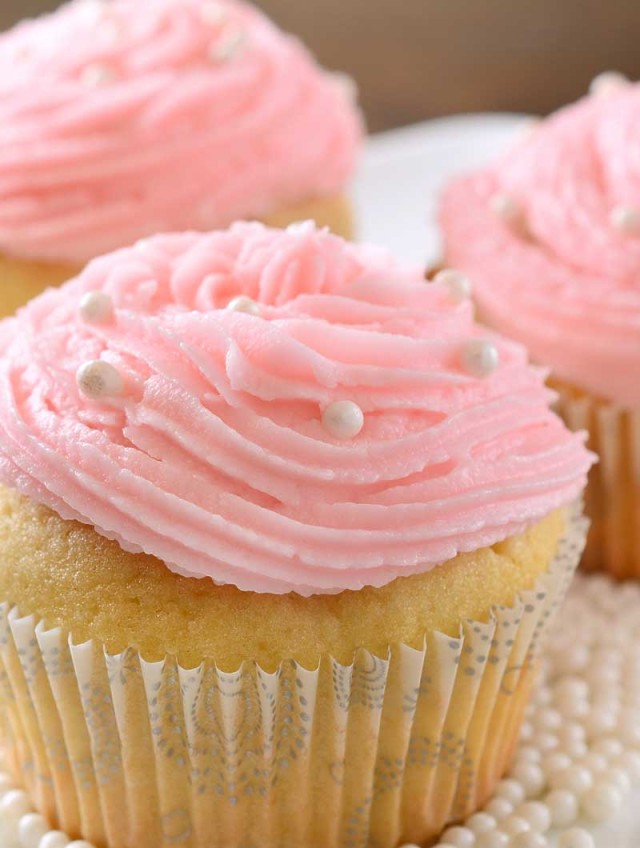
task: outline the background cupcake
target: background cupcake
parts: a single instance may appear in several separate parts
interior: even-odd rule
[[[68,278],[93,257],[159,231],[219,228],[239,218],[260,218],[279,224],[310,217],[348,237],[351,231],[351,211],[344,193],[353,172],[362,127],[352,92],[342,76],[322,72],[299,41],[282,33],[252,6],[232,0],[113,0],[106,2],[75,0],[55,13],[18,26],[0,38],[0,314],[7,314],[45,287]]]
[[[307,223],[280,232],[255,224],[238,224],[224,233],[157,237],[93,262],[78,279],[45,293],[0,326],[0,681],[12,767],[53,825],[103,846],[152,847],[179,839],[192,846],[394,846],[403,841],[424,842],[484,802],[511,758],[542,637],[572,574],[583,543],[584,523],[569,508],[581,492],[591,457],[548,407],[550,393],[520,346],[479,329],[455,279],[427,286],[421,269],[398,268],[384,252],[353,246]]]
[[[587,498],[592,525],[585,563],[592,568],[605,568],[619,577],[640,576],[640,322],[640,176],[634,151],[640,142],[640,88],[611,73],[596,79],[589,97],[551,117],[522,137],[504,159],[482,172],[458,180],[446,190],[441,208],[446,260],[470,274],[481,319],[526,344],[535,360],[551,367],[552,383],[560,392],[560,410],[572,427],[589,430],[590,446],[600,454],[600,462],[592,469]]]

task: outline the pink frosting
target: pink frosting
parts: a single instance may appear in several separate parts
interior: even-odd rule
[[[312,594],[383,585],[397,577],[429,569],[463,551],[471,551],[519,532],[580,494],[591,459],[580,435],[571,434],[551,411],[542,371],[528,365],[523,346],[495,337],[474,323],[470,303],[455,304],[444,286],[426,283],[420,270],[397,267],[385,253],[347,243],[308,224],[277,232],[256,224],[238,224],[226,232],[158,237],[92,262],[79,278],[38,298],[0,328],[0,480],[71,519],[85,521],[129,551],[153,553],[175,571],[260,592]],[[115,366],[126,381],[123,396],[89,401],[76,386],[79,365],[99,358]],[[322,409],[335,400],[352,400],[365,412],[363,431],[350,441],[337,441],[322,427]],[[486,378],[472,376],[461,366],[463,345],[476,337],[492,337],[501,357],[498,369]],[[113,316],[101,325],[85,323],[78,313],[82,295],[94,291],[107,292],[114,304]],[[260,316],[223,308],[238,294],[261,303]]]
[[[589,97],[553,116],[516,144],[506,157],[487,170],[455,181],[443,195],[442,218],[447,262],[463,269],[472,277],[474,292],[484,320],[527,345],[534,359],[551,367],[559,378],[603,398],[632,408],[640,403],[640,236],[613,227],[610,215],[618,206],[640,207],[640,85],[630,85],[609,96]],[[497,192],[505,193],[517,202],[524,226],[514,226],[500,219],[490,208],[491,197]]]
[[[361,138],[361,119],[346,86],[338,76],[322,72],[299,41],[282,33],[252,6],[233,0],[75,0],[54,14],[24,23],[0,37],[0,249],[17,256],[79,263],[154,233],[174,230],[219,228],[241,218],[260,217],[292,204],[342,191],[351,177]]]

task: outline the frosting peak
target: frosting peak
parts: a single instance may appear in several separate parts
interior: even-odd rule
[[[467,272],[473,280],[474,292],[483,317],[494,327],[525,343],[535,360],[550,366],[557,377],[577,387],[625,406],[640,405],[640,270],[640,171],[636,151],[640,146],[640,85],[617,83],[599,94],[595,94],[559,112],[521,139],[506,156],[487,169],[455,181],[443,195],[442,220],[447,260]]]
[[[460,301],[446,284],[426,284],[421,269],[399,267],[385,252],[347,243],[306,223],[280,232],[256,224],[238,224],[224,232],[156,237],[92,262],[79,278],[32,301],[19,315],[0,324],[0,480],[71,519],[88,523],[129,550],[154,554],[178,572],[261,592],[333,593],[369,585],[378,586],[515,534],[578,495],[591,461],[579,435],[570,434],[551,410],[541,371],[528,366],[524,349],[476,326],[469,301]],[[92,386],[83,386],[77,369],[97,361],[105,365]],[[491,369],[479,369],[468,345],[491,354]],[[226,308],[240,297],[250,299],[257,309]]]
[[[218,228],[241,218],[261,217],[290,205],[341,192],[352,174],[361,135],[359,112],[338,77],[322,71],[299,41],[282,33],[255,8],[238,0],[74,0],[53,14],[20,24],[0,37],[0,250],[29,258],[83,263],[92,257],[160,231]]]

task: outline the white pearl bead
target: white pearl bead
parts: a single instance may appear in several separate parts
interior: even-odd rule
[[[43,838],[37,848],[68,848],[70,841],[68,837],[63,833],[59,831],[51,831]]]
[[[544,774],[540,766],[532,763],[527,763],[523,764],[516,764],[510,775],[522,785],[527,797],[532,798],[540,794],[544,788],[546,782]]]
[[[222,5],[222,4],[214,0],[210,0],[204,3],[201,8],[201,17],[204,22],[211,25],[217,25],[225,22],[228,18],[228,14]]]
[[[588,769],[577,765],[572,765],[565,769],[553,773],[550,777],[550,785],[552,789],[565,789],[580,796],[590,789],[593,784],[593,777]]]
[[[33,811],[29,797],[24,791],[18,790],[12,790],[5,795],[0,802],[0,819],[7,827],[17,827],[21,818]]]
[[[542,767],[545,774],[549,775],[554,772],[566,768],[571,765],[572,761],[568,755],[560,751],[553,751],[545,755],[542,761]]]
[[[259,317],[261,313],[261,306],[254,300],[245,296],[237,296],[230,301],[227,306],[228,310],[247,314]]]
[[[485,812],[479,812],[472,815],[467,819],[465,824],[467,828],[477,835],[488,831],[495,830],[496,826],[496,819],[491,815]]]
[[[621,809],[623,800],[621,792],[615,787],[602,781],[594,785],[592,789],[588,790],[582,797],[580,801],[580,807],[586,818],[595,823],[601,823],[614,817]]]
[[[506,799],[514,806],[524,801],[526,796],[525,791],[521,784],[512,779],[503,779],[498,783],[494,792],[494,796]]]
[[[523,832],[516,835],[511,841],[510,848],[547,848],[548,844],[549,844],[546,838],[540,833],[530,831],[532,832]]]
[[[601,776],[604,781],[615,786],[625,795],[631,790],[631,780],[628,774],[620,768],[614,766],[610,766],[604,771]]]
[[[449,296],[455,303],[459,303],[469,299],[472,292],[471,284],[469,278],[463,273],[453,269],[444,269],[436,274],[433,280],[434,283],[443,285],[447,289]]]
[[[560,834],[557,844],[558,848],[595,848],[595,842],[593,836],[587,831],[581,828],[573,828]]]
[[[517,834],[528,831],[531,829],[529,822],[522,818],[516,815],[507,818],[500,823],[500,830],[512,838],[516,836]]]
[[[121,395],[124,390],[124,381],[119,371],[111,364],[102,360],[95,360],[84,363],[78,370],[76,376],[78,388],[87,397],[94,400]]]
[[[640,753],[633,751],[624,751],[619,757],[615,758],[614,763],[621,768],[626,771],[633,783],[640,781]]]
[[[448,845],[453,846],[453,848],[473,848],[475,841],[475,834],[466,827],[456,826],[447,829],[442,835],[442,840]]]
[[[18,827],[18,835],[22,848],[38,848],[42,838],[46,835],[49,830],[49,826],[43,816],[35,813],[29,813],[21,818]]]
[[[521,212],[520,207],[516,200],[511,196],[503,192],[496,192],[490,199],[489,203],[491,211],[498,217],[509,223],[511,223],[519,220]]]
[[[238,30],[224,35],[211,46],[209,53],[209,59],[215,63],[225,63],[237,58],[241,53],[247,42],[247,38],[246,34]]]
[[[544,731],[556,731],[562,726],[563,718],[561,714],[558,710],[551,708],[544,708],[546,709],[539,710],[533,721],[534,725]]]
[[[567,699],[584,700],[589,697],[589,688],[584,679],[575,677],[565,677],[557,683],[554,689],[554,694],[556,698],[561,698],[566,697]]]
[[[549,829],[551,825],[551,815],[545,803],[529,801],[524,803],[517,808],[515,814],[529,822],[532,829],[539,832],[543,832]]]
[[[630,83],[628,79],[625,75],[615,71],[608,71],[598,74],[592,81],[589,88],[589,94],[599,97],[604,96],[609,96],[619,91]]]
[[[586,755],[581,758],[578,764],[586,768],[594,774],[598,774],[604,771],[608,765],[607,759],[593,751],[589,751]]]
[[[499,831],[494,830],[482,833],[477,836],[474,848],[508,848],[509,844],[509,837],[505,834]]]
[[[505,798],[499,796],[494,798],[485,805],[484,811],[495,818],[497,822],[513,814],[514,806],[510,801]]]
[[[81,77],[82,83],[91,87],[96,87],[104,85],[114,81],[117,77],[115,69],[103,63],[93,63],[85,67],[82,72]]]
[[[347,440],[355,438],[361,431],[364,425],[364,415],[360,407],[352,401],[343,400],[330,403],[322,413],[322,425],[330,436],[339,440]]]
[[[634,234],[640,232],[640,211],[634,207],[621,205],[613,208],[610,213],[610,223],[612,227],[626,234]]]
[[[498,350],[494,344],[490,341],[485,339],[472,339],[465,343],[462,352],[462,362],[464,369],[474,376],[479,377],[486,377],[492,374],[498,368],[500,359]]]
[[[519,762],[538,763],[542,760],[542,753],[539,748],[538,748],[533,745],[523,745],[516,751],[516,758]]]
[[[79,309],[82,319],[86,322],[92,324],[99,324],[104,323],[110,319],[113,313],[113,303],[111,297],[106,293],[99,291],[93,291],[85,294],[81,300]]]
[[[546,796],[545,801],[550,813],[552,826],[559,828],[565,827],[574,823],[578,814],[578,801],[575,795],[568,790],[557,789],[552,791]]]

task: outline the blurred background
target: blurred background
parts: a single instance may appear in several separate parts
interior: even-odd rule
[[[258,4],[285,28],[304,38],[324,65],[349,72],[358,83],[371,130],[385,129],[456,112],[497,110],[534,112],[544,114],[582,94],[594,74],[606,69],[620,70],[633,78],[640,78],[640,0],[461,0],[258,0]],[[0,0],[0,28],[10,27],[17,19],[57,7],[57,0]]]

